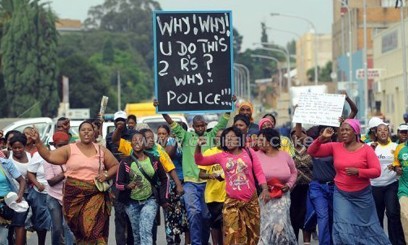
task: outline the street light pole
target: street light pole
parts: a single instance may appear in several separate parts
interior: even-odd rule
[[[344,0],[338,0],[342,3],[341,7],[343,7],[347,9],[348,23],[348,34],[349,48],[348,59],[349,71],[349,75],[350,91],[351,89],[351,84],[353,80],[353,76],[352,59],[352,36],[351,17],[351,12],[349,7],[346,1]]]
[[[281,16],[286,17],[299,19],[304,21],[308,23],[311,27],[312,28],[311,33],[313,33],[315,34],[313,38],[314,44],[314,65],[315,65],[314,69],[315,79],[314,78],[315,85],[318,85],[318,65],[317,58],[318,60],[317,53],[317,47],[318,49],[317,40],[317,34],[315,26],[312,21],[304,17],[293,15],[276,13],[272,13],[269,15],[274,16]]]
[[[279,96],[281,96],[282,92],[282,74],[280,61],[276,58],[271,56],[261,55],[256,55],[254,54],[250,56],[253,58],[258,58],[272,60],[276,62],[277,64],[278,69],[279,73]]]
[[[303,69],[302,72],[299,68],[301,67],[304,68],[304,63],[305,65],[303,51],[303,47],[300,47],[300,52],[302,65],[300,66],[296,66],[296,67],[298,74],[302,74],[303,75],[305,71]],[[301,38],[302,37],[298,34],[294,32],[280,29],[276,28],[266,27],[266,29],[274,30],[279,32],[283,32],[291,34],[297,37],[299,41]],[[288,49],[285,50],[289,53]],[[298,77],[299,79],[299,76]],[[303,85],[303,82],[302,83]]]
[[[235,63],[233,64],[240,68],[244,69],[244,70],[246,73],[246,80],[247,86],[246,95],[248,100],[252,99],[251,98],[250,93],[251,95],[250,90],[250,74],[249,70],[245,65],[237,63]],[[243,96],[245,95],[244,93]]]
[[[367,73],[368,69],[367,58],[367,4],[367,0],[363,0],[363,27],[364,33],[363,37],[364,41],[363,55],[364,75],[364,83],[365,93],[364,91],[365,101],[365,121],[367,125],[368,115],[369,104],[368,97],[368,78]]]
[[[235,86],[235,93],[237,97],[242,97],[241,94],[241,86],[242,88],[241,81],[241,71],[238,67],[234,66],[235,80],[234,82]]]
[[[117,100],[118,106],[118,111],[122,110],[121,109],[121,86],[120,71],[117,71],[117,88],[118,102]]]
[[[287,70],[288,88],[288,92],[290,92],[290,88],[292,87],[292,84],[290,72],[291,68],[290,67],[290,56],[289,52],[285,49],[285,51],[284,51],[280,49],[274,48],[269,48],[261,47],[259,48],[265,50],[269,51],[273,51],[282,53],[286,56],[287,62]],[[258,44],[265,45],[272,45],[269,43],[260,43]],[[259,43],[254,43],[257,44]]]

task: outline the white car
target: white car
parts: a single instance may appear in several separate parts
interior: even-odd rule
[[[47,117],[43,117],[39,118],[29,118],[16,121],[6,126],[3,130],[5,135],[8,131],[15,130],[22,132],[27,127],[33,127],[37,128],[40,134],[41,140],[44,142],[48,142],[49,137],[53,135],[54,129],[54,123],[52,119]]]
[[[6,126],[3,130],[5,135],[8,131],[15,130],[22,132],[27,127],[35,127],[39,131],[41,140],[45,143],[52,142],[52,136],[56,129],[56,119],[52,119],[47,117],[42,117],[38,118],[29,118],[16,121]],[[84,121],[78,120],[70,120],[70,127],[71,125],[70,133],[73,135],[78,136],[79,132],[79,125]]]
[[[161,115],[158,115],[154,116],[148,116],[137,118],[137,123],[138,125],[143,124],[147,124],[152,131],[153,131],[155,135],[157,132],[157,128],[161,125],[168,125],[167,123]],[[104,122],[103,125],[102,130],[102,134],[105,139],[107,135],[115,130],[115,127],[114,122]],[[187,121],[185,117],[180,115],[171,115],[171,117],[174,121],[179,122],[184,122],[188,127],[188,125]],[[136,128],[138,128],[137,125]]]
[[[164,119],[162,115],[158,115],[156,116],[149,116],[137,118],[137,123],[140,124],[140,123],[147,124],[151,130],[155,133],[156,133],[159,126],[165,124],[163,125],[168,125],[166,121]],[[187,126],[188,128],[188,124],[187,121],[185,117],[181,115],[170,115],[173,121],[178,122],[184,122]]]

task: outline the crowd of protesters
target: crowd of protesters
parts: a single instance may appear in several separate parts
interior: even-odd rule
[[[276,128],[276,117],[272,114],[265,114],[257,124],[254,119],[254,108],[250,102],[243,102],[237,105],[236,115],[223,114],[211,129],[202,115],[194,116],[191,131],[186,124],[174,122],[170,115],[162,114],[166,123],[153,130],[145,125],[138,125],[135,116],[121,111],[114,114],[115,130],[102,138],[102,122],[100,118],[81,122],[78,138],[70,134],[69,119],[63,118],[58,119],[52,143],[42,142],[36,128],[28,127],[22,132],[11,131],[4,135],[4,148],[0,153],[0,244],[26,244],[26,231],[37,232],[38,244],[45,244],[47,232],[50,231],[52,244],[108,244],[108,235],[115,236],[116,244],[157,244],[157,227],[163,222],[167,244],[221,245],[254,244],[298,244],[299,234],[303,236],[303,244],[310,244],[315,234],[319,244],[404,244],[408,237],[408,123],[399,124],[397,135],[393,136],[384,118],[374,117],[369,120],[367,134],[362,133],[359,121],[354,118],[357,113],[356,105],[345,95],[352,112],[344,119],[340,118],[338,127],[316,125],[306,130],[298,122],[286,138]],[[109,234],[109,224],[112,207],[115,213],[115,234]],[[383,222],[386,214],[388,224],[386,233]],[[159,220],[162,207],[164,220]]]

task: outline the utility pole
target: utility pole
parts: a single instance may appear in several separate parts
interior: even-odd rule
[[[118,71],[117,74],[117,88],[118,102],[117,100],[118,104],[118,111],[122,110],[121,109],[121,84],[120,75],[120,71]]]

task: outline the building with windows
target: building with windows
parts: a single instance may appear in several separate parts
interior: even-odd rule
[[[403,123],[403,119],[402,117],[406,110],[408,91],[406,91],[407,84],[404,84],[403,73],[403,48],[407,44],[403,44],[402,35],[402,27],[401,23],[396,23],[387,29],[377,33],[373,37],[373,61],[377,69],[381,71],[381,76],[373,82],[373,91],[376,104],[390,121],[394,129],[401,123]],[[408,23],[406,18],[405,21],[405,33],[408,33]]]
[[[365,118],[366,108],[368,108],[367,113],[369,117],[374,113],[376,107],[373,89],[373,80],[369,78],[367,86],[364,83],[364,77],[357,78],[356,71],[364,68],[364,18],[364,8],[363,4],[364,0],[333,0],[332,48],[333,56],[333,70],[337,75],[337,81],[342,82],[351,82],[358,85],[356,95],[354,99],[359,109],[358,118],[365,123]],[[367,60],[366,60],[368,68],[374,69],[378,66],[373,60],[373,36],[400,21],[400,10],[395,8],[396,0],[366,0],[366,8]],[[366,86],[368,89],[368,105],[366,105],[364,94]]]

